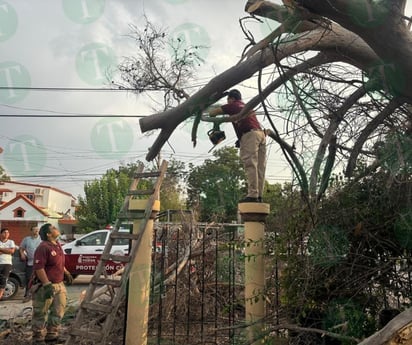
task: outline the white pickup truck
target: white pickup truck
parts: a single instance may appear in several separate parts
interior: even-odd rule
[[[93,275],[101,255],[109,238],[111,230],[107,229],[100,230],[96,230],[62,246],[65,253],[65,265],[69,272],[75,277],[81,274],[84,275]],[[127,255],[129,250],[129,239],[116,239],[112,247],[111,254],[118,255]],[[123,267],[123,264],[110,261],[106,263],[106,271],[111,275]],[[130,231],[126,229],[121,229],[118,231]]]

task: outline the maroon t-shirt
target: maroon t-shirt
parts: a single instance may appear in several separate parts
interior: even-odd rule
[[[250,115],[237,122],[232,123],[238,138],[240,139],[243,134],[253,129],[261,129],[260,125],[253,110]],[[230,104],[226,104],[221,107],[224,113],[230,115],[235,115],[239,113],[245,107],[244,103],[240,100],[236,100]]]
[[[35,251],[34,255],[34,259],[33,270],[44,269],[46,273],[49,280],[53,283],[61,283],[64,279],[64,274],[65,258],[63,250],[59,242],[54,244],[48,241],[42,241]]]

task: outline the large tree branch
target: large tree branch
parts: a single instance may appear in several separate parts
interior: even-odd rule
[[[393,319],[382,329],[377,332],[371,336],[365,339],[357,345],[382,345],[393,344],[406,345],[411,344],[412,338],[412,307],[403,312],[398,315]]]
[[[356,102],[366,94],[367,90],[364,86],[362,86],[349,96],[342,105],[336,112],[331,114],[331,120],[330,124],[322,138],[321,142],[319,145],[318,149],[312,169],[310,180],[310,194],[314,197],[316,193],[316,189],[318,182],[318,178],[320,175],[320,169],[327,147],[332,141],[334,137],[336,131],[339,125],[343,119],[345,114]]]
[[[293,67],[284,72],[275,80],[263,89],[261,93],[255,96],[248,102],[245,105],[241,112],[235,115],[218,118],[204,117],[203,116],[202,120],[208,122],[220,123],[227,122],[235,122],[240,120],[248,116],[248,114],[262,102],[262,99],[265,99],[278,88],[283,85],[286,81],[290,80],[294,76],[298,74],[309,70],[314,67],[322,65],[328,63],[338,61],[340,57],[333,53],[319,53],[318,55],[305,61],[300,64]]]
[[[270,47],[263,50],[261,54],[256,54],[247,60],[236,65],[214,78],[204,87],[183,103],[172,109],[140,119],[139,122],[142,132],[158,129],[163,129],[145,158],[150,161],[156,157],[162,147],[178,125],[188,118],[202,111],[222,97],[224,91],[241,82],[251,77],[259,70],[271,64],[276,63],[288,56],[307,50],[322,51],[333,51],[340,55],[340,60],[351,63],[360,68],[370,65],[377,57],[363,41],[341,27],[332,25],[331,30],[317,29],[310,32],[297,35],[295,40],[281,43],[274,48]]]
[[[412,79],[412,39],[412,35],[403,21],[404,17],[402,11],[402,1],[387,0],[383,1],[351,0],[336,0],[332,1],[318,0],[295,0],[297,4],[311,11],[316,14],[321,15],[338,23],[363,39],[381,59],[381,67],[389,66],[389,69],[381,68],[382,78],[386,82],[390,79],[392,79],[391,87],[390,91],[396,95],[400,95],[406,97],[412,103],[412,89],[408,87],[408,81]],[[371,70],[376,69],[376,66],[370,65],[366,70]]]

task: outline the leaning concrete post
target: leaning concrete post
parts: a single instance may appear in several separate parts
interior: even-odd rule
[[[127,317],[125,341],[125,345],[132,345],[139,344],[143,345],[147,344],[148,329],[149,311],[150,280],[151,270],[152,247],[153,235],[153,225],[155,216],[160,209],[160,201],[156,200],[153,206],[153,211],[150,219],[147,224],[133,263],[130,271],[127,312]],[[141,211],[143,216],[148,200],[134,199],[129,200],[129,210],[137,211]],[[139,218],[133,222],[133,232],[138,233],[141,221]]]
[[[247,334],[249,339],[253,345],[262,344],[262,339],[258,340],[265,329],[264,323],[265,313],[265,280],[264,257],[265,252],[264,245],[264,240],[265,218],[269,213],[270,205],[265,203],[239,203],[238,206],[242,219],[245,224],[244,236],[245,242],[245,297],[246,323],[250,325],[247,330]]]

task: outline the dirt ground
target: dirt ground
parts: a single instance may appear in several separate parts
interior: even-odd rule
[[[32,335],[31,328],[31,323],[32,311],[30,306],[23,307],[22,311],[7,320],[0,320],[0,345],[18,345],[23,344],[27,345],[31,344]],[[75,315],[77,308],[76,306],[69,306],[64,317],[62,324],[59,342],[47,343],[51,345],[63,345],[68,335],[69,329],[74,320]],[[119,325],[115,325],[111,338],[114,339],[109,343],[112,345],[123,345],[123,339],[124,327],[122,323],[117,324]],[[76,339],[76,345],[95,345],[94,341]]]

